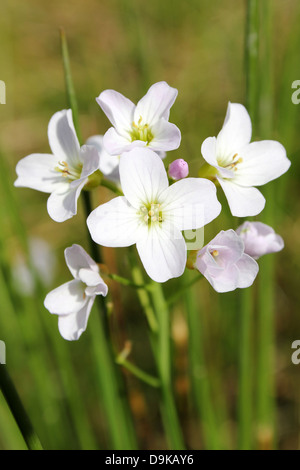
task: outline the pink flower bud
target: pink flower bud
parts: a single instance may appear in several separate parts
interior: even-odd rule
[[[189,169],[188,164],[185,160],[181,159],[178,159],[174,161],[169,165],[169,169],[168,171],[169,177],[175,180],[179,180],[188,176],[189,172]]]
[[[237,234],[241,237],[244,243],[245,247],[245,253],[246,253],[255,259],[257,259],[263,255],[270,253],[278,252],[283,249],[284,245],[283,239],[278,235],[274,232],[273,228],[267,225],[260,222],[250,222],[246,221],[236,230]]]

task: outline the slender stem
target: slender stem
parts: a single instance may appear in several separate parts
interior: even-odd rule
[[[238,293],[240,316],[239,357],[239,380],[238,419],[239,423],[238,444],[239,450],[251,449],[253,444],[253,378],[252,374],[253,368],[253,355],[252,346],[253,324],[252,320],[253,312],[253,297],[254,293],[252,289],[245,289]],[[256,122],[258,111],[258,84],[259,80],[258,55],[259,33],[259,4],[258,0],[247,0],[246,36],[245,41],[246,83],[246,104],[253,123]]]
[[[170,337],[170,322],[169,311],[164,296],[161,284],[153,282],[152,285],[152,298],[159,325],[157,346],[158,350],[157,361],[161,385],[162,397],[162,401],[161,406],[163,421],[170,448],[174,450],[181,450],[185,448],[182,432],[177,412],[172,388],[171,373],[171,360]]]
[[[130,280],[116,274],[111,273],[107,275],[109,278],[125,286],[129,286],[134,288],[137,289],[143,289],[147,290],[148,288],[149,287],[145,284],[138,284]]]
[[[128,370],[134,375],[141,380],[151,386],[155,388],[159,388],[160,386],[160,382],[158,378],[152,376],[139,368],[120,355],[116,358],[116,363],[124,367]]]
[[[118,196],[123,196],[123,192],[119,189],[117,185],[110,181],[105,179],[102,179],[101,184],[101,186],[105,187],[113,192]]]
[[[268,449],[274,446],[274,374],[274,346],[275,326],[274,315],[275,311],[274,298],[275,294],[274,259],[271,255],[260,260],[259,290],[258,300],[259,304],[258,321],[258,356],[257,379],[258,444],[258,448]],[[260,4],[261,10],[261,29],[263,37],[261,59],[263,72],[261,78],[260,118],[259,127],[261,138],[268,138],[272,137],[273,119],[273,92],[272,45],[272,3],[267,0],[262,0]],[[262,221],[273,226],[277,209],[276,202],[276,184],[271,183],[263,190],[267,201],[265,209],[262,215]]]
[[[69,55],[66,37],[64,30],[60,28],[61,49],[64,69],[64,73],[67,95],[69,105],[72,110],[74,126],[76,131],[79,142],[83,142],[82,141],[79,125],[77,100],[72,78],[70,63]]]
[[[215,412],[211,399],[211,393],[210,389],[209,376],[205,362],[204,354],[202,329],[203,327],[203,322],[199,313],[199,304],[196,300],[194,292],[191,290],[185,293],[185,302],[188,319],[189,331],[189,349],[190,375],[193,394],[197,411],[202,423],[204,443],[206,448],[212,450],[220,449],[220,433],[217,427]],[[190,276],[189,272],[185,275]]]
[[[29,450],[43,450],[41,443],[37,435],[25,410],[20,398],[14,385],[8,373],[6,365],[0,365],[0,388],[15,419]]]

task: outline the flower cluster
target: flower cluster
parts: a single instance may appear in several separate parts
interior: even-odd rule
[[[170,110],[176,99],[178,91],[164,82],[158,82],[150,87],[146,95],[136,104],[114,90],[104,90],[96,100],[112,125],[103,136],[93,136],[87,139],[85,145],[80,146],[74,127],[71,110],[58,111],[51,119],[48,128],[49,145],[53,154],[33,154],[21,159],[16,168],[18,177],[14,186],[27,187],[49,193],[47,207],[50,218],[61,223],[77,214],[77,201],[82,190],[95,188],[106,180],[112,182],[121,194],[93,210],[87,218],[87,225],[92,239],[98,244],[108,247],[126,247],[135,245],[147,274],[156,282],[163,282],[182,275],[187,264],[188,254],[184,231],[201,229],[219,215],[221,207],[216,194],[218,185],[223,189],[233,216],[246,217],[259,214],[264,209],[265,199],[256,187],[264,184],[280,176],[288,170],[290,164],[283,146],[275,141],[251,142],[251,121],[247,111],[242,104],[229,103],[223,126],[217,137],[208,137],[202,144],[201,151],[205,162],[199,170],[198,177],[189,177],[189,165],[182,159],[175,159],[166,170],[163,160],[167,152],[178,148],[181,141],[181,133],[177,126],[169,121]],[[284,241],[271,228],[259,222],[246,222],[236,230],[222,231],[205,246],[190,253],[188,264],[201,272],[217,292],[224,292],[250,286],[257,275],[258,265],[255,260],[264,254],[282,250]],[[107,294],[107,287],[100,275],[98,266],[78,244],[65,250],[66,263],[75,279],[49,293],[45,300],[46,309],[59,316],[59,328],[63,337],[69,340],[77,339],[85,329],[95,296]]]

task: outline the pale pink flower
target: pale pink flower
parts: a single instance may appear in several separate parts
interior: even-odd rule
[[[246,253],[255,259],[257,259],[263,255],[280,251],[284,248],[284,242],[281,236],[275,233],[273,228],[263,223],[259,222],[252,222],[246,221],[236,230],[237,234],[241,237],[244,243]]]
[[[197,258],[194,266],[203,274],[216,291],[221,293],[235,290],[237,288],[244,288],[249,287],[253,283],[258,271],[258,265],[254,259],[244,252],[244,243],[234,230],[222,231],[204,247],[197,253]]]

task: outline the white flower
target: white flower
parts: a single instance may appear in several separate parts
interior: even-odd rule
[[[74,279],[64,284],[50,292],[45,299],[44,304],[50,313],[58,315],[58,325],[61,336],[65,339],[70,341],[77,340],[86,329],[88,320],[96,295],[100,295],[107,296],[108,288],[100,275],[98,266],[81,246],[75,244],[64,251],[66,263]]]
[[[245,252],[255,259],[257,259],[263,255],[280,251],[284,248],[284,242],[281,236],[275,233],[272,227],[260,222],[252,222],[246,221],[236,230],[237,234],[241,237],[244,243],[245,247]]]
[[[213,167],[214,171],[212,175],[217,179],[223,189],[228,201],[232,214],[240,217],[257,215],[264,208],[265,200],[259,190],[253,187],[263,185],[277,178],[287,171],[290,166],[290,162],[286,156],[286,152],[283,146],[277,141],[263,141],[250,143],[252,130],[251,121],[248,113],[243,105],[235,103],[229,103],[225,120],[222,128],[217,137],[209,137],[203,142],[201,150],[203,156],[207,163]]]
[[[89,215],[87,222],[93,240],[99,244],[110,247],[123,247],[135,244],[144,266],[149,276],[157,282],[164,282],[171,278],[180,276],[185,268],[187,254],[186,243],[180,231],[199,228],[210,222],[220,213],[221,207],[216,197],[216,190],[214,184],[207,180],[196,178],[189,178],[178,181],[169,187],[168,178],[162,161],[157,154],[149,149],[134,149],[122,155],[120,162],[120,180],[125,197],[118,197],[100,206]]]
[[[204,247],[198,252],[195,266],[206,278],[215,290],[221,293],[235,290],[237,288],[244,288],[249,287],[253,283],[258,271],[258,265],[255,260],[244,252],[244,243],[234,230],[222,231]]]
[[[155,151],[166,151],[173,150],[179,147],[181,138],[180,130],[173,124],[168,122],[170,109],[174,102],[178,94],[177,90],[171,87],[165,82],[158,82],[150,87],[146,95],[140,100],[136,106],[128,99],[121,94],[113,90],[106,90],[102,92],[96,100],[113,125],[105,134],[103,142],[107,152],[113,155],[119,155],[136,147],[148,147]]]
[[[48,213],[52,219],[58,222],[62,222],[74,216],[77,212],[77,201],[81,191],[88,181],[88,177],[94,173],[99,167],[99,156],[97,150],[93,147],[84,145],[80,148],[72,120],[72,110],[64,110],[58,112],[53,115],[49,123],[48,132],[49,143],[53,154],[33,154],[26,157],[19,161],[16,167],[18,177],[14,184],[18,187],[27,187],[51,194],[48,199],[47,206]]]
[[[110,155],[105,149],[103,145],[103,136],[99,135],[95,135],[88,138],[85,145],[93,146],[97,149],[99,156],[100,165],[99,163],[99,169],[106,178],[111,181],[118,184],[120,180],[119,175],[119,167],[120,155],[116,156],[117,155]]]

